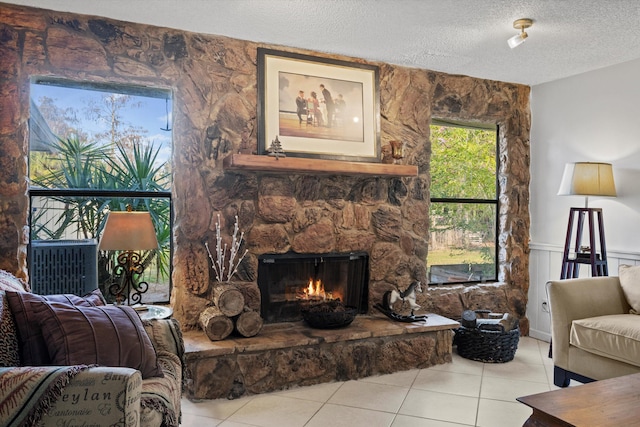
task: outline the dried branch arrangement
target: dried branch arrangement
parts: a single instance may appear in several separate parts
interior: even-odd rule
[[[212,264],[218,283],[212,285],[212,300],[214,305],[206,307],[199,315],[199,324],[209,339],[213,341],[223,340],[234,330],[243,337],[251,337],[257,335],[263,327],[263,321],[259,312],[251,309],[246,305],[244,296],[237,284],[229,283],[237,271],[248,250],[240,255],[240,248],[245,234],[239,231],[238,219],[236,215],[231,245],[227,255],[227,243],[223,244],[221,233],[220,217],[218,213],[216,225],[216,235],[215,256],[211,252],[207,242],[205,246]],[[226,266],[224,260],[228,260]]]
[[[228,266],[225,269],[225,260],[227,252],[227,243],[223,245],[222,241],[220,221],[220,216],[218,213],[216,225],[216,248],[215,258],[212,254],[206,241],[205,246],[213,267],[218,282],[229,282],[235,273],[236,274],[239,266],[248,251],[247,249],[239,258],[239,250],[243,240],[244,232],[239,232],[238,217],[236,214],[231,246],[229,250]]]

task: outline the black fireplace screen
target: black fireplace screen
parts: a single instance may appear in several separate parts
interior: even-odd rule
[[[289,253],[285,254],[267,254],[259,256],[258,283],[261,294],[261,314],[264,320],[269,323],[289,321],[301,320],[300,308],[305,302],[339,298],[344,305],[355,307],[359,313],[366,313],[368,308],[368,283],[369,279],[368,254],[364,252],[354,252],[352,253],[312,254]]]

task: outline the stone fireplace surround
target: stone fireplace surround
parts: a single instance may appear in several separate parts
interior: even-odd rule
[[[27,154],[30,76],[54,76],[71,80],[169,88],[174,95],[173,152],[174,255],[172,304],[175,316],[187,331],[196,327],[198,314],[209,301],[213,277],[203,242],[214,242],[215,219],[220,212],[225,236],[230,236],[236,214],[246,238],[247,255],[238,277],[251,289],[257,288],[257,256],[266,253],[310,253],[364,251],[370,254],[369,309],[389,289],[406,287],[412,280],[426,281],[425,260],[428,254],[429,163],[430,159],[429,123],[431,118],[494,123],[499,126],[499,283],[473,286],[431,287],[417,298],[425,310],[456,319],[464,308],[483,308],[518,315],[523,335],[529,332],[525,314],[528,290],[530,89],[526,86],[379,63],[161,27],[0,3],[0,162],[0,267],[27,279],[26,247],[28,240]],[[371,63],[380,67],[380,120],[383,157],[388,158],[390,140],[404,141],[404,163],[418,167],[417,177],[381,177],[365,175],[330,175],[284,174],[244,171],[237,173],[223,170],[223,159],[231,153],[252,154],[256,152],[257,71],[255,54],[259,46],[351,61]]]

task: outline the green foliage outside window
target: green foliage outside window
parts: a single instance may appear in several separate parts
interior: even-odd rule
[[[170,174],[165,165],[153,166],[158,150],[151,146],[142,147],[134,146],[130,156],[120,144],[116,144],[115,157],[108,154],[112,152],[110,147],[81,141],[72,137],[52,145],[53,153],[47,158],[38,155],[39,170],[45,172],[32,177],[32,187],[55,189],[142,191],[166,191],[165,185],[169,182]],[[99,238],[105,223],[108,211],[125,211],[127,205],[131,205],[134,210],[150,212],[156,231],[160,250],[144,251],[142,262],[145,266],[154,265],[160,277],[168,279],[170,260],[170,201],[166,198],[143,198],[88,196],[64,196],[54,195],[43,199],[42,204],[34,213],[32,220],[31,235],[32,239],[60,239],[74,232],[84,239]],[[49,210],[59,213],[51,220],[44,220]],[[57,210],[55,205],[65,207]]]
[[[473,129],[458,127],[431,125],[431,198],[451,198],[496,199],[496,130]]]
[[[497,195],[497,184],[496,131],[435,124],[431,126],[431,158],[430,217],[431,243],[427,262],[428,266],[454,264],[463,267],[467,264],[469,280],[495,279],[495,250]],[[462,274],[450,280],[454,282],[461,282],[465,276]],[[473,274],[474,269],[480,272]]]

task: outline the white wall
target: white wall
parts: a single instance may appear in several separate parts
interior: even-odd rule
[[[603,213],[610,275],[617,275],[617,266],[622,263],[640,264],[640,59],[532,87],[531,171],[530,200],[531,224],[531,249],[529,305],[527,312],[531,322],[531,335],[543,338],[548,337],[548,316],[543,310],[542,304],[546,299],[544,285],[548,279],[559,279],[562,253],[570,206],[584,207],[584,198],[576,196],[556,196],[559,186],[565,163],[579,161],[600,161],[613,163],[618,198],[589,198],[589,206],[603,208]],[[587,265],[582,270],[586,273]]]

